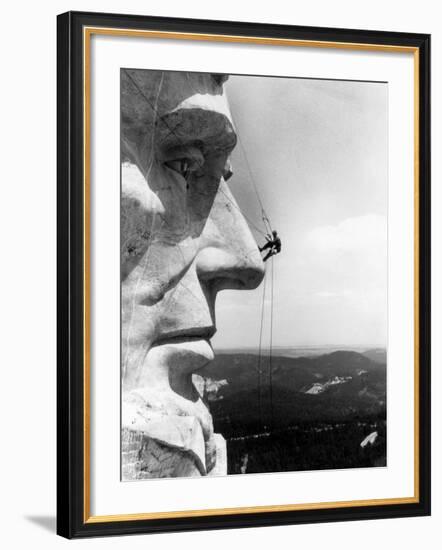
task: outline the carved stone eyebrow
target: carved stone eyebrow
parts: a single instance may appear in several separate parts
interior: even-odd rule
[[[221,110],[205,108],[205,96],[201,96],[196,104],[189,106],[185,105],[171,112],[164,114],[158,121],[155,137],[155,146],[160,158],[164,157],[165,152],[176,148],[193,146],[199,148],[204,156],[222,152],[230,153],[236,144],[237,138],[233,125],[228,115]]]
[[[192,160],[201,166],[204,164],[204,156],[200,148],[190,144],[188,145],[180,145],[176,146],[166,149],[161,150],[158,154],[158,157],[162,163],[163,162],[173,161],[185,159]]]

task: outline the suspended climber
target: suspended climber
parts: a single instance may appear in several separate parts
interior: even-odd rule
[[[272,256],[277,254],[281,252],[281,241],[278,235],[276,230],[274,230],[265,236],[267,242],[261,247],[259,247],[260,253],[268,249],[269,251],[263,259],[264,262],[268,260]]]

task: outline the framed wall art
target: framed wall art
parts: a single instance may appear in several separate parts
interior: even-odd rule
[[[58,16],[58,533],[67,538],[426,515],[430,514],[430,43],[429,35],[72,12]]]

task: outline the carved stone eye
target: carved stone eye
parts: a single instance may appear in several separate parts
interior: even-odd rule
[[[190,173],[196,170],[198,166],[195,160],[187,158],[178,159],[167,161],[164,163],[167,167],[176,172],[182,176],[187,179]]]
[[[194,146],[179,146],[167,150],[163,155],[163,165],[167,168],[172,170],[181,176],[186,180],[190,177],[192,173],[200,173],[205,163],[205,159],[200,149]]]

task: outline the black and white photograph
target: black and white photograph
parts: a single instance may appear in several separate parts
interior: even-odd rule
[[[383,25],[323,26],[316,12],[309,23],[208,20],[186,12],[183,17],[68,11],[57,18],[57,531],[64,538],[132,535],[301,525],[301,544],[315,540],[322,523],[346,522],[358,528],[335,540],[389,540],[382,532],[362,531],[359,521],[431,515],[431,358],[430,34],[400,30],[394,17]],[[223,548],[229,544],[219,531],[216,539]],[[275,544],[270,534],[264,545]]]
[[[359,468],[387,467],[388,283],[388,82],[358,81],[121,68],[120,79],[121,197],[120,201],[121,365],[121,481]]]
[[[2,368],[1,537],[4,550],[66,550],[70,540],[77,550],[106,548],[112,550],[286,550],[434,549],[442,526],[442,398],[442,234],[442,87],[442,29],[439,4],[428,0],[410,4],[372,0],[366,7],[348,0],[315,0],[305,3],[189,0],[23,2],[4,3],[2,34],[2,201]]]

